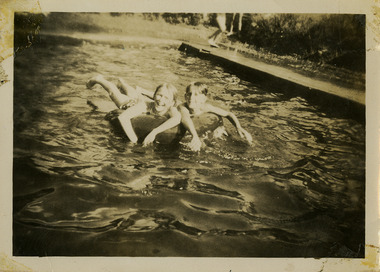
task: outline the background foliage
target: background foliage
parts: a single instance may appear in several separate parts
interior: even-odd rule
[[[243,14],[241,31],[230,37],[224,37],[222,42],[236,43],[258,51],[262,50],[282,56],[291,56],[300,60],[307,60],[322,64],[329,64],[360,72],[365,72],[365,15],[355,14],[280,14]],[[152,34],[159,32],[164,35],[169,30],[162,24],[179,25],[185,25],[195,28],[194,32],[201,32],[201,28],[211,29],[217,26],[215,14],[185,13],[144,13],[140,14],[128,13],[111,13],[106,15],[110,18],[104,20],[104,14],[92,13],[51,13],[47,14],[18,14],[15,18],[15,52],[18,47],[26,46],[36,39],[41,24],[48,30],[68,31],[73,30],[80,32],[115,32],[122,31],[129,26],[116,24],[111,19],[121,21],[127,17],[133,22],[133,17],[141,17],[147,21],[153,22],[161,29],[151,29]],[[232,13],[226,15],[227,30],[232,23],[237,32],[237,19],[232,21]],[[141,31],[136,23],[136,32]],[[99,16],[103,16],[101,21]]]

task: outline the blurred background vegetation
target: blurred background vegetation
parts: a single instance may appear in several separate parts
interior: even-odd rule
[[[365,15],[339,14],[244,14],[242,20],[242,31],[232,39],[248,45],[256,49],[264,49],[272,53],[280,55],[292,55],[300,58],[318,62],[328,63],[354,70],[365,71]],[[176,24],[182,23],[190,25],[198,25],[200,24],[216,26],[215,14],[209,14],[204,17],[200,14],[190,14],[188,13],[178,14],[165,13],[161,15],[167,23]],[[234,30],[238,29],[237,20],[232,21],[233,14],[231,13],[226,15],[228,27],[234,23]],[[159,18],[157,15],[152,18]]]
[[[365,15],[355,14],[244,14],[242,20],[242,28],[240,33],[229,37],[224,36],[220,42],[234,45],[238,48],[259,52],[265,52],[279,56],[290,56],[294,59],[311,61],[318,64],[327,64],[357,72],[365,73]],[[169,38],[194,41],[194,37],[201,41],[206,42],[208,37],[217,27],[215,14],[187,13],[64,13],[33,14],[18,13],[15,17],[15,51],[27,46],[34,42],[38,42],[38,32],[43,31],[66,32],[70,31],[92,33],[97,32],[118,33],[130,35],[145,35],[153,37]],[[226,15],[228,29],[232,22],[237,30],[237,20],[232,21],[232,13]]]

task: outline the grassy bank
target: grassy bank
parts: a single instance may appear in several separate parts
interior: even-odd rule
[[[160,16],[157,17],[153,14],[138,14],[124,13],[120,14],[110,13],[55,13],[43,18],[41,22],[41,31],[50,31],[64,33],[78,32],[93,33],[100,33],[119,34],[129,36],[137,36],[186,41],[204,42],[207,38],[214,31],[214,27],[204,27],[203,25],[193,26],[182,24],[169,24]]]
[[[321,24],[321,20],[328,17],[312,17],[304,15],[300,17],[276,15],[244,15],[243,20],[243,28],[240,36],[223,36],[221,40],[222,47],[238,50],[252,58],[289,68],[305,75],[329,81],[342,86],[364,90],[365,82],[363,55],[347,55],[349,48],[339,56],[339,40],[323,39],[318,42],[317,37],[328,36],[335,36],[343,31],[352,31],[351,24],[346,22],[355,17],[341,17],[336,21],[327,23],[337,25],[341,28],[335,27]],[[178,14],[159,14],[105,13],[52,13],[45,15],[33,15],[27,14],[16,16],[15,27],[15,50],[20,49],[38,40],[38,33],[42,32],[71,33],[75,32],[86,33],[104,33],[138,37],[148,37],[200,43],[205,43],[210,35],[217,29],[211,15],[205,21],[200,15]],[[317,33],[315,39],[306,34],[308,28]],[[360,37],[355,40],[355,46],[360,47]],[[345,40],[345,44],[352,44],[353,41]],[[340,65],[331,61],[339,61],[340,56]],[[355,38],[361,35],[356,33]],[[342,25],[339,20],[346,23]],[[301,35],[301,38],[294,38]]]

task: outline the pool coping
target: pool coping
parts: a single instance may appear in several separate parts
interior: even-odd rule
[[[245,77],[248,81],[256,82],[260,84],[264,83],[275,89],[279,89],[279,85],[286,92],[300,95],[317,100],[321,103],[327,102],[333,108],[335,103],[342,104],[347,108],[346,111],[361,115],[360,119],[364,118],[365,110],[365,91],[355,89],[351,89],[339,86],[332,83],[308,77],[283,67],[254,60],[243,55],[235,51],[230,51],[220,48],[213,48],[208,45],[196,44],[184,42],[180,45],[179,50],[187,54],[214,61],[226,68],[231,70],[236,74]]]

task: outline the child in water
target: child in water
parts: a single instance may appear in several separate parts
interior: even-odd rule
[[[249,144],[253,143],[252,142],[252,136],[245,130],[241,126],[236,116],[232,113],[217,107],[211,105],[206,103],[208,90],[206,85],[199,82],[195,82],[190,84],[186,89],[185,98],[185,103],[179,106],[180,111],[182,116],[182,123],[191,134],[193,138],[189,145],[190,148],[194,151],[199,151],[202,144],[195,129],[193,121],[191,120],[191,116],[199,115],[203,113],[208,112],[213,113],[220,116],[225,117],[234,125],[238,133],[242,138],[246,139]]]
[[[126,83],[120,78],[117,85],[105,79],[101,74],[90,79],[86,84],[87,88],[92,88],[95,84],[99,84],[109,93],[110,97],[119,109],[126,109],[118,118],[123,129],[131,142],[136,143],[138,138],[131,124],[131,119],[142,114],[146,113],[158,116],[163,116],[168,118],[165,122],[152,130],[146,137],[143,142],[144,147],[155,140],[156,135],[179,124],[181,120],[181,115],[177,108],[177,90],[173,85],[165,83],[158,86],[155,91],[152,97],[150,92],[140,88],[134,88]],[[147,96],[148,98],[144,97],[143,95]]]

